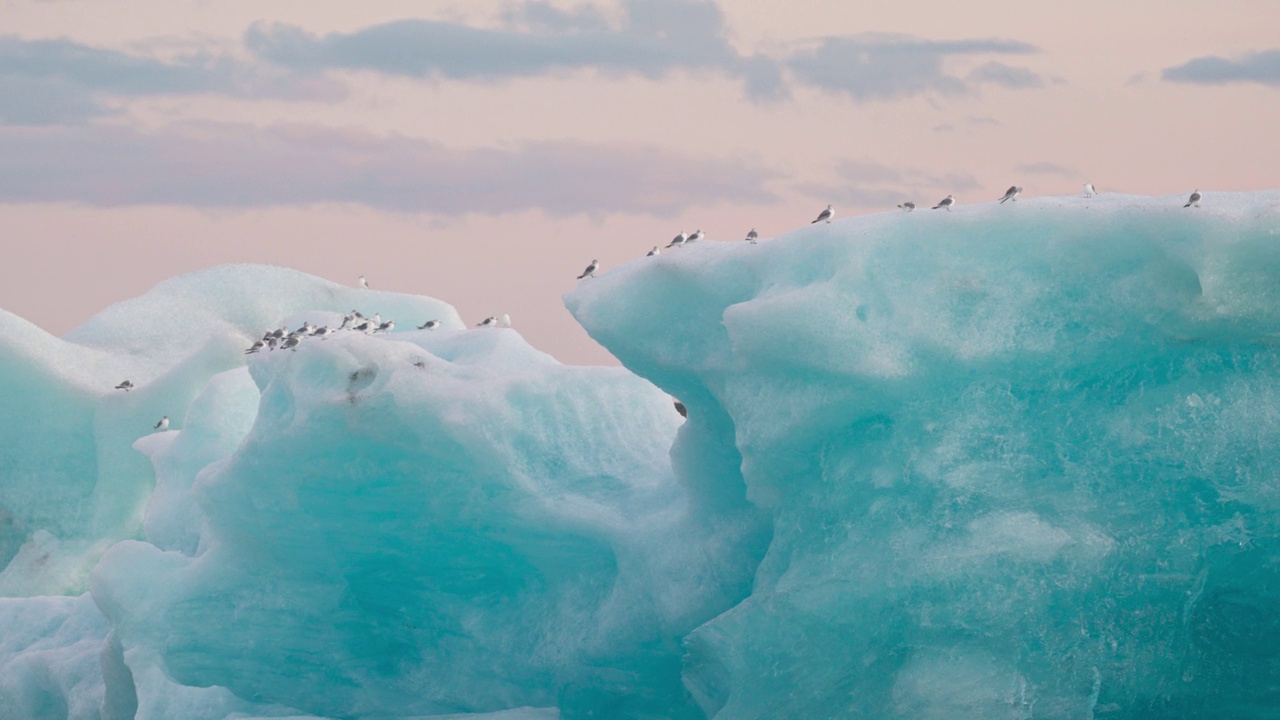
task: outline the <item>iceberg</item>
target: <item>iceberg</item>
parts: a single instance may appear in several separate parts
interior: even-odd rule
[[[448,304],[428,298],[347,288],[283,268],[228,265],[174,278],[97,316],[62,339],[2,311],[0,316],[0,717],[124,720],[519,718],[1040,718],[1271,717],[1280,696],[1280,216],[1280,191],[1212,195],[1197,209],[1176,200],[1108,194],[869,216],[813,225],[761,244],[698,243],[598,274],[564,296],[566,308],[624,367],[569,367],[529,346],[512,328],[467,329]],[[441,329],[307,338],[294,350],[242,353],[267,328],[337,323],[352,309],[396,319],[403,328],[439,318]],[[151,431],[161,414],[172,418],[170,431]]]

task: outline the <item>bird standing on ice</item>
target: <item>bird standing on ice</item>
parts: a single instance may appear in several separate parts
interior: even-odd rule
[[[1012,200],[1016,201],[1016,197],[1021,193],[1023,187],[1017,186],[1011,186],[999,200],[999,203],[1002,204],[1007,201]]]
[[[701,229],[694,230],[696,231],[687,237],[686,243],[693,243],[699,241],[705,237],[705,233]]]
[[[370,289],[366,279],[364,275],[360,275],[358,280],[360,288],[366,289]]]
[[[937,209],[944,208],[949,211],[955,203],[955,199],[953,195],[948,195],[931,209]]]
[[[1084,197],[1089,198],[1093,197],[1097,194],[1093,184],[1091,183],[1085,183],[1083,187],[1084,191]]]
[[[666,247],[668,248],[679,247],[683,245],[687,240],[688,236],[685,232],[681,231],[678,235],[674,237]]]
[[[267,344],[262,340],[256,340],[251,346],[251,347],[245,350],[243,354],[253,354],[258,352],[264,348]]]
[[[748,243],[753,244],[757,244],[758,237],[758,233],[756,229],[752,228],[747,234],[745,239]]]
[[[168,429],[169,425],[169,419],[167,415],[162,417],[163,418],[154,425],[154,430],[160,431],[164,431]]]
[[[1184,206],[1184,208],[1194,206],[1199,207],[1200,200],[1203,198],[1199,190],[1197,188],[1190,196],[1188,202]]]
[[[125,390],[126,392],[130,390],[134,387],[132,382],[126,379],[116,386],[115,385],[115,389]]]
[[[658,246],[654,246],[645,256],[650,257],[660,254],[660,250]]]
[[[426,321],[423,325],[418,326],[418,330],[433,330],[439,326],[439,321],[435,319]]]
[[[500,327],[507,328],[511,327],[511,320],[509,314],[503,313],[499,318],[497,322]]]
[[[583,279],[589,277],[594,277],[599,265],[597,260],[593,259],[581,275],[579,275],[577,279]]]
[[[906,212],[911,212],[916,208],[915,203],[911,201],[907,201],[896,206]]]
[[[828,205],[811,224],[815,224],[819,222],[824,222],[829,223],[832,219],[834,215],[833,205],[829,204]]]
[[[494,316],[489,316],[476,325],[479,327],[490,327],[494,326],[497,322],[497,318]]]

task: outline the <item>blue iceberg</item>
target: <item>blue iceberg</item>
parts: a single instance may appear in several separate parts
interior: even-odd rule
[[[1214,194],[1198,209],[1168,197],[1029,198],[1009,204],[869,216],[807,227],[759,245],[702,242],[601,273],[564,296],[567,308],[624,368],[565,367],[505,328],[466,329],[452,308],[433,299],[345,288],[286,269],[230,265],[172,279],[57,339],[11,314],[0,317],[0,717],[123,720],[290,718],[1097,718],[1274,717],[1280,692],[1280,192]],[[242,354],[266,328],[338,324],[351,309],[393,317],[405,328],[439,318],[441,329],[307,338],[295,350]],[[171,430],[150,430],[167,413]],[[128,376],[136,390],[111,389]]]

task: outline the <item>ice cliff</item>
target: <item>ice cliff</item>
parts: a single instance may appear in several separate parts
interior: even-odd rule
[[[606,271],[565,295],[567,308],[626,368],[567,367],[529,347],[513,329],[466,329],[452,308],[431,299],[345,288],[277,267],[227,266],[177,278],[104,312],[62,340],[0,312],[0,719],[368,718],[1098,718],[1273,717],[1280,693],[1280,192],[1209,195],[1199,209],[1165,197],[1030,198],[1003,205],[877,215],[810,226],[758,245],[703,242]],[[268,327],[337,323],[352,308],[397,319],[403,329],[436,317],[441,329],[307,339],[295,351],[241,352]],[[173,429],[150,432],[164,413]],[[137,390],[110,389],[128,376]]]

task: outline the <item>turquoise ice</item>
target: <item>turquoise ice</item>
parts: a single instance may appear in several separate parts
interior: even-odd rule
[[[451,307],[431,299],[345,288],[284,269],[231,265],[173,279],[58,339],[11,315],[0,315],[0,718],[425,718],[1099,718],[1272,717],[1280,701],[1280,279],[1280,192],[1207,195],[1202,208],[1182,209],[1185,198],[1024,198],[1015,203],[876,215],[805,227],[759,245],[704,242],[607,270],[565,295],[566,307],[626,368],[567,367],[528,346],[513,329],[466,329]],[[404,329],[438,317],[443,329],[305,340],[296,352],[241,353],[266,328],[336,322],[352,308],[393,318]],[[170,432],[150,432],[160,414],[174,419]],[[128,394],[110,388],[128,376],[138,387]]]

